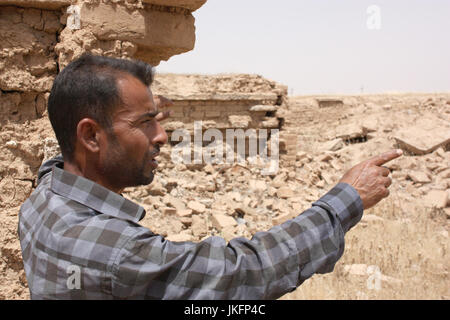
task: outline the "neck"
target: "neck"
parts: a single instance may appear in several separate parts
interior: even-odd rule
[[[85,177],[84,173],[83,175],[83,171],[80,167],[73,163],[72,162],[64,161],[64,167],[63,167],[65,171],[69,172],[76,175]]]
[[[98,174],[96,170],[90,169],[86,166],[79,165],[73,162],[68,162],[64,161],[64,170],[75,175],[81,176],[94,182],[116,193],[120,194],[123,192],[123,188],[118,188],[113,186],[106,181],[102,176]]]

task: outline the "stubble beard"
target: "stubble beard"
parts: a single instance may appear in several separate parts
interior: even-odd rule
[[[106,177],[108,177],[110,181],[120,189],[127,187],[146,185],[150,184],[154,178],[154,173],[152,169],[147,175],[146,172],[146,167],[151,160],[151,153],[147,151],[140,163],[137,159],[129,159],[122,147],[118,142],[114,135],[109,137],[109,144],[107,152],[107,158],[102,168],[102,174]]]

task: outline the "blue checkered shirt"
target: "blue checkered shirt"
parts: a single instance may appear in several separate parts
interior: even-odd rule
[[[316,202],[307,210],[296,217],[266,231],[256,233],[251,240],[236,237],[227,243],[222,237],[212,236],[200,242],[171,242],[137,223],[145,216],[145,210],[137,204],[83,177],[63,171],[63,159],[59,156],[44,163],[38,174],[38,186],[21,207],[19,218],[19,233],[24,267],[32,299],[275,299],[293,290],[314,274],[331,272],[344,250],[344,234],[361,219],[363,211],[362,202],[356,190],[348,184],[339,183]]]

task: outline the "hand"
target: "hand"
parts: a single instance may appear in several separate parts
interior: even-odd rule
[[[389,161],[394,159],[402,155],[402,150],[392,150],[377,156],[376,156],[357,165],[352,168],[346,173],[344,175],[339,182],[346,183],[354,187],[359,194],[363,204],[364,209],[370,208],[389,195],[388,187],[391,185],[392,181],[389,176],[390,170],[382,165]]]

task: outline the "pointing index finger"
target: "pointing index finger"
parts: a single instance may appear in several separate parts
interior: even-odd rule
[[[369,160],[370,163],[377,166],[380,166],[386,163],[387,162],[392,160],[402,155],[403,153],[404,152],[400,149],[395,149],[397,150],[392,150],[384,153],[380,155],[376,156]]]

